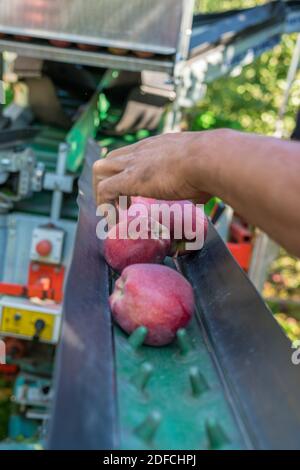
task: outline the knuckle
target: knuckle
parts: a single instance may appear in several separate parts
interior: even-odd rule
[[[96,161],[93,164],[93,173],[98,173],[103,167],[104,160],[100,159]]]
[[[105,160],[109,160],[121,155],[122,151],[122,149],[117,149],[113,150],[106,155]]]

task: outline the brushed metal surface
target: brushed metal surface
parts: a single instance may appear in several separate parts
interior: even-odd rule
[[[176,51],[180,36],[182,16],[186,6],[193,8],[192,2],[181,0],[133,0],[129,1],[117,0],[12,0],[0,0],[0,31],[15,34],[19,34],[48,39],[58,39],[124,48],[132,50],[141,50],[164,54],[171,54]]]
[[[73,63],[98,67],[117,68],[120,70],[137,71],[142,71],[146,70],[157,71],[172,73],[175,62],[167,57],[161,58],[156,56],[152,58],[139,58],[131,55],[123,56],[116,55],[105,52],[94,52],[82,51],[75,48],[60,48],[42,44],[34,44],[30,42],[21,42],[9,40],[0,40],[0,51],[4,51],[13,52],[26,57],[31,57],[69,63]]]

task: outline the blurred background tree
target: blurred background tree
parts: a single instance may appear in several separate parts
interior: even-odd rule
[[[290,63],[297,35],[284,35],[280,44],[272,50],[265,53],[249,65],[240,70],[240,74],[236,76],[238,69],[234,69],[234,76],[227,76],[219,79],[209,84],[206,96],[199,104],[188,113],[188,121],[191,129],[197,130],[221,127],[229,127],[246,131],[272,135],[275,130],[275,125],[285,86],[287,73]],[[267,2],[259,0],[196,0],[196,11],[203,13],[239,8],[246,8],[255,6]],[[293,85],[284,121],[284,129],[286,137],[291,133],[295,124],[295,116],[300,104],[300,70]]]
[[[269,135],[274,134],[276,122],[286,84],[286,78],[296,40],[296,35],[284,35],[280,44],[270,51],[263,54],[251,64],[234,72],[209,84],[205,98],[187,113],[186,120],[189,128],[193,130],[202,130],[220,127],[227,127]],[[264,294],[277,319],[291,340],[300,339],[300,261],[282,251],[279,258],[272,264],[264,290]],[[228,10],[238,8],[248,8],[268,2],[260,0],[196,0],[196,12],[204,13]],[[300,69],[292,86],[288,104],[284,119],[284,136],[289,137],[295,125],[295,117],[300,105]]]
[[[195,0],[195,8],[196,12],[200,12],[204,13],[222,11],[231,10],[237,8],[248,8],[267,3],[268,0]]]

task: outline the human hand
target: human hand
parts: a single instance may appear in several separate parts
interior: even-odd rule
[[[93,186],[97,205],[104,203],[115,203],[119,196],[139,196],[167,200],[178,200],[189,199],[199,203],[205,203],[210,197],[207,191],[205,164],[207,157],[204,148],[205,136],[207,132],[186,132],[166,134],[149,138],[132,145],[121,148],[108,154],[106,158],[96,161],[93,168]]]

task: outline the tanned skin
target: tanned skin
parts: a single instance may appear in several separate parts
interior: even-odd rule
[[[136,144],[113,151],[106,158],[95,162],[93,170],[93,184],[97,204],[117,201],[120,195],[148,197],[169,200],[189,199],[195,202],[204,203],[213,195],[221,198],[250,223],[259,227],[291,253],[300,256],[300,143],[224,129],[202,132],[189,132],[166,134],[146,139]]]

